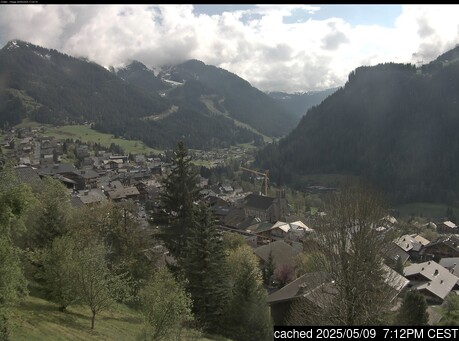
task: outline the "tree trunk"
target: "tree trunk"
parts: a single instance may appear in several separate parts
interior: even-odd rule
[[[91,320],[91,329],[94,329],[95,320],[96,312],[94,311],[92,311],[92,315],[93,313]]]

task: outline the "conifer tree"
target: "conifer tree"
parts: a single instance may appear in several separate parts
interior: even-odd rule
[[[180,264],[188,281],[187,286],[187,290],[190,294],[193,301],[193,312],[197,320],[204,330],[211,332],[220,332],[220,327],[228,301],[230,289],[226,258],[222,241],[216,230],[212,216],[209,210],[204,205],[200,205],[196,212],[196,216],[192,218],[191,229],[189,233],[186,246],[183,252],[183,256],[180,260]]]
[[[263,287],[262,277],[258,266],[258,262],[252,250],[248,245],[244,245],[230,252],[228,259],[230,269],[232,286],[232,294],[227,315],[225,321],[227,325],[225,335],[235,340],[272,340],[272,325],[269,307],[266,301],[266,293]]]
[[[418,326],[427,325],[428,321],[427,303],[423,295],[419,291],[415,290],[409,290],[406,294],[403,300],[398,316],[398,324],[403,325]]]
[[[155,220],[161,227],[163,241],[173,257],[179,258],[187,239],[188,230],[190,229],[190,224],[194,209],[193,205],[199,198],[199,190],[198,186],[197,173],[193,170],[190,157],[184,144],[181,140],[177,146],[172,159],[172,171],[163,182],[163,191],[160,197],[162,210],[155,216]]]

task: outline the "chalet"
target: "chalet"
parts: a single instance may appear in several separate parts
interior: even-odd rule
[[[85,205],[93,205],[107,200],[107,198],[103,191],[99,189],[92,189],[90,190],[86,190],[78,192],[78,191],[73,193],[71,197],[71,202],[74,207],[79,207]]]
[[[128,162],[128,156],[122,155],[112,155],[108,158],[111,160],[118,160],[122,161],[123,164]]]
[[[331,303],[336,295],[337,290],[333,280],[326,272],[312,272],[304,275],[268,296],[267,301],[270,306],[272,317],[275,325],[286,325],[288,322],[296,324],[295,317],[290,315],[292,304],[300,302],[304,305],[304,309],[308,312],[306,316],[315,312],[320,313],[324,306]],[[391,297],[389,298],[392,302],[404,288],[408,285],[409,281],[385,265],[383,265],[386,277],[386,282],[391,288]],[[305,316],[302,316],[302,322],[309,322],[304,320]],[[293,321],[287,321],[288,316]],[[317,320],[311,322],[317,323]]]
[[[288,240],[294,241],[298,241],[303,238],[307,234],[312,233],[314,230],[305,225],[302,221],[297,221],[289,223],[278,221],[273,226],[271,230],[271,236],[281,238]]]
[[[111,200],[116,201],[120,201],[124,199],[138,199],[140,195],[140,193],[136,187],[135,186],[131,186],[125,187],[122,185],[120,181],[112,181],[108,187],[109,188],[105,188],[105,193]]]
[[[453,257],[451,258],[443,258],[441,259],[439,264],[447,269],[451,273],[457,277],[459,282],[459,265],[458,267],[459,261],[459,257]]]
[[[271,197],[254,194],[250,194],[245,198],[244,213],[246,217],[252,216],[260,218],[263,221],[268,221],[274,223],[279,220],[285,217],[290,213],[287,201],[285,195],[285,190],[277,190],[277,195],[275,198]]]
[[[272,255],[276,269],[282,267],[289,267],[293,269],[295,266],[295,258],[301,251],[293,247],[282,240],[280,240],[258,247],[254,251],[255,255],[257,255],[260,261],[260,267],[264,268],[268,260],[270,253]]]
[[[434,261],[428,261],[423,263],[413,264],[404,268],[404,275],[410,282],[410,286],[422,293],[426,298],[429,303],[437,304],[441,304],[446,297],[457,285],[458,278],[452,274],[444,267]]]
[[[292,305],[299,300],[304,300],[305,307],[311,307],[312,311],[317,310],[317,306],[320,306],[317,301],[317,293],[326,294],[329,289],[331,294],[335,291],[329,286],[324,286],[324,284],[328,282],[327,279],[326,273],[320,272],[314,272],[312,273],[308,273],[298,278],[297,279],[271,294],[267,297],[267,301],[270,306],[272,319],[275,325],[287,325]]]
[[[398,262],[401,262],[401,264],[405,264],[410,257],[410,255],[402,248],[396,243],[391,241],[383,251],[383,256],[388,264],[394,269]]]
[[[27,167],[19,166],[14,169],[15,173],[18,178],[20,182],[28,184],[32,187],[33,190],[38,191],[42,189],[44,185],[40,176],[38,175],[37,170],[31,167]]]
[[[437,226],[437,232],[444,233],[456,233],[458,229],[456,224],[450,221],[444,221],[436,224]]]
[[[121,167],[123,165],[123,161],[120,159],[113,159],[115,160],[110,159],[108,160],[103,160],[103,168],[106,169],[117,169]]]
[[[259,218],[254,218],[254,221],[251,221],[250,225],[245,228],[244,230],[257,236],[257,245],[264,245],[275,241],[277,239],[273,239],[271,235],[271,231],[273,226],[273,224],[265,221],[261,221],[261,219]]]
[[[408,235],[409,234],[401,236],[394,241],[402,250],[409,254],[410,258],[416,261],[419,259],[422,250],[425,246],[429,244],[428,240],[416,234]]]
[[[459,257],[459,238],[455,236],[444,236],[446,237],[441,237],[425,246],[421,254],[422,258],[428,260],[432,259],[438,261],[443,258],[454,257]]]

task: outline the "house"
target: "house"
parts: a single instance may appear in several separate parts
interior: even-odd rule
[[[305,225],[302,221],[297,221],[288,223],[281,221],[277,221],[273,226],[271,230],[271,236],[288,240],[295,241],[299,241],[307,234],[314,232],[314,230]]]
[[[265,221],[261,221],[261,219],[259,218],[254,218],[254,221],[251,221],[249,226],[245,227],[244,231],[252,233],[257,236],[257,245],[264,245],[268,243],[273,242],[276,240],[271,237],[271,232],[270,232],[273,226],[273,224]]]
[[[301,302],[306,312],[304,317],[314,313],[320,314],[321,311],[326,305],[333,304],[333,300],[338,291],[332,278],[325,272],[317,272],[307,273],[268,296],[267,301],[270,306],[272,317],[275,325],[285,325],[293,304]],[[392,302],[404,288],[408,285],[409,281],[402,276],[383,264],[382,266],[385,273],[385,283],[391,287],[388,299]]]
[[[95,204],[100,203],[107,200],[107,198],[103,191],[99,189],[92,189],[88,190],[85,190],[81,192],[74,192],[71,197],[71,202],[74,207],[79,207],[85,205],[91,205]]]
[[[135,186],[131,186],[125,187],[121,185],[121,182],[120,185],[115,187],[116,188],[110,188],[106,190],[106,193],[109,198],[114,201],[120,201],[124,199],[132,199],[134,200],[139,198],[140,194],[138,190]]]
[[[299,300],[306,300],[305,305],[311,306],[311,308],[321,304],[318,303],[316,298],[318,292],[321,296],[327,294],[327,289],[333,289],[323,284],[329,281],[325,272],[314,272],[312,273],[307,273],[271,294],[267,298],[267,303],[270,305],[271,315],[273,319],[274,325],[286,325],[292,305]]]
[[[398,262],[400,262],[404,265],[410,257],[410,255],[396,243],[391,241],[383,251],[383,256],[388,264],[394,269]]]
[[[459,238],[455,236],[446,236],[438,238],[436,241],[430,243],[423,248],[421,255],[422,259],[429,260],[433,260],[438,261],[443,258],[454,257],[459,257]]]
[[[301,251],[293,247],[282,240],[278,240],[262,246],[258,247],[254,250],[255,255],[257,255],[260,261],[260,267],[264,268],[269,259],[269,255],[272,254],[273,259],[276,269],[283,267],[289,267],[294,269],[295,265],[295,258]]]
[[[38,191],[42,189],[44,185],[40,176],[38,175],[37,170],[31,167],[26,167],[21,166],[14,168],[15,173],[18,178],[20,182],[29,184],[32,188],[34,191]]]
[[[451,273],[457,277],[459,282],[459,265],[458,267],[459,261],[459,257],[451,257],[449,258],[442,258],[439,263],[442,266],[447,269]]]
[[[260,218],[263,221],[268,221],[274,223],[279,220],[289,215],[290,212],[286,198],[284,189],[279,189],[281,190],[277,190],[277,194],[275,198],[271,197],[254,194],[249,194],[245,199],[244,209],[244,213],[246,217],[251,216]]]
[[[456,224],[450,221],[444,221],[436,224],[437,226],[437,232],[446,233],[456,233],[458,229]]]
[[[444,267],[434,261],[428,261],[423,263],[413,264],[404,268],[404,275],[410,282],[410,286],[421,292],[429,303],[437,304],[441,304],[446,297],[457,285],[458,278],[452,274]]]
[[[402,236],[398,238],[394,241],[402,250],[408,253],[413,260],[417,261],[420,257],[421,250],[427,245],[430,244],[428,240],[416,234],[411,235],[407,234]]]

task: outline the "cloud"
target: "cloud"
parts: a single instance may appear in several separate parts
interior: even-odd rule
[[[334,50],[338,49],[341,44],[347,43],[350,41],[349,40],[346,35],[343,32],[336,30],[334,23],[333,25],[330,25],[332,29],[332,32],[326,35],[323,39],[323,43],[322,45],[323,49],[328,50]]]
[[[4,6],[0,12],[0,43],[4,44],[9,40],[17,38],[50,48],[54,48],[70,55],[86,57],[105,66],[120,66],[135,58],[148,66],[157,66],[177,63],[193,58],[224,68],[242,77],[261,90],[302,91],[339,86],[345,83],[350,72],[360,65],[372,65],[383,62],[428,62],[459,43],[459,6],[406,5],[392,27],[377,25],[353,25],[338,17],[317,20],[315,14],[320,10],[320,6],[300,5],[270,5],[251,7],[245,10],[227,11],[215,15],[195,14],[192,5],[102,5],[95,6],[54,5]]]

